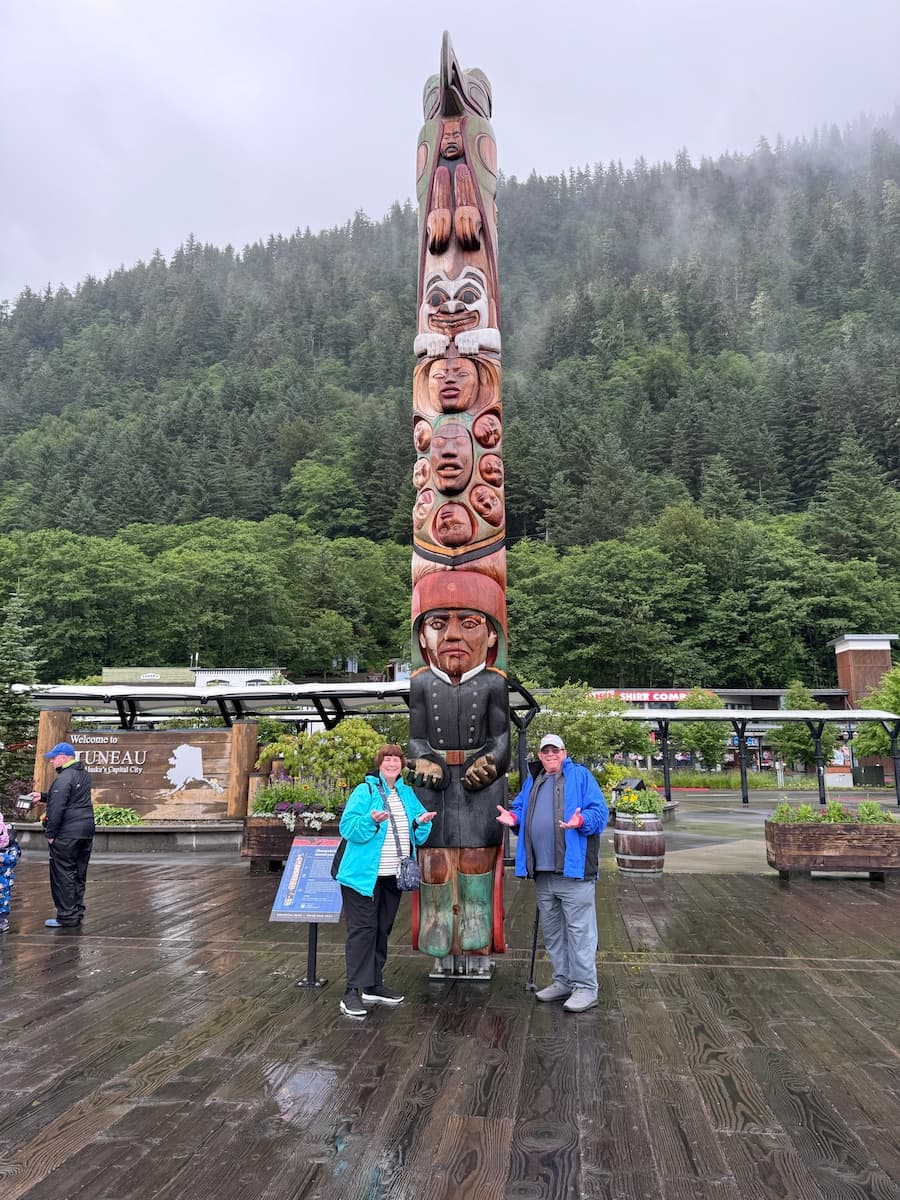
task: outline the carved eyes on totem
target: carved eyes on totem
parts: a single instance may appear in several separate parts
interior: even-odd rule
[[[468,306],[478,303],[482,298],[480,293],[473,287],[466,287],[454,296],[439,288],[433,288],[426,297],[426,303],[431,307],[437,309],[448,303],[451,299],[459,301]]]

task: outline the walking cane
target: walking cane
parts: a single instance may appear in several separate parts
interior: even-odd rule
[[[540,913],[536,907],[532,936],[530,968],[529,976],[524,989],[532,992],[536,990],[534,980],[538,934]]]

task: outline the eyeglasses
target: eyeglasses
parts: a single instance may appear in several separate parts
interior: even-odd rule
[[[547,747],[539,750],[539,755],[555,756],[564,754],[565,753],[564,749],[551,747]]]

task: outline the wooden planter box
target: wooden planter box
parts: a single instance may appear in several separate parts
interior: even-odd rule
[[[290,854],[291,846],[295,836],[309,836],[332,837],[339,836],[338,822],[324,824],[321,830],[307,830],[299,821],[294,832],[289,831],[280,819],[261,816],[249,816],[244,819],[244,825],[240,851],[241,856],[250,860],[251,871],[255,873],[281,869]]]
[[[864,824],[853,822],[827,824],[798,822],[794,823],[773,822],[766,820],[765,827],[767,862],[784,878],[812,871],[841,872],[868,872],[871,878],[883,880],[885,871],[900,870],[900,824]]]

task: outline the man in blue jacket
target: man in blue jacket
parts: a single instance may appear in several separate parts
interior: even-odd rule
[[[567,757],[562,737],[550,733],[542,738],[539,750],[541,770],[535,778],[528,778],[509,811],[498,805],[498,822],[519,829],[515,876],[533,878],[546,948],[554,968],[553,982],[535,994],[539,1001],[563,1000],[566,1012],[583,1012],[597,1005],[598,989],[596,958],[598,941],[595,901],[595,883],[598,876],[600,836],[607,824],[608,810],[602,791],[590,771]]]

